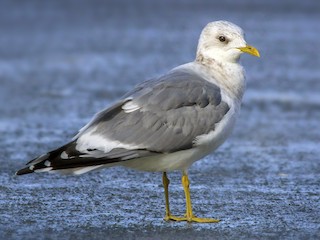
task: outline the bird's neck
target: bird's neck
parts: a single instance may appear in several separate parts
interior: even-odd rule
[[[198,52],[195,62],[205,67],[207,71],[213,78],[231,97],[236,97],[240,102],[242,98],[244,93],[246,83],[245,82],[245,75],[243,67],[237,62],[231,62],[225,61],[223,62],[218,60],[213,57],[209,57],[202,54]]]

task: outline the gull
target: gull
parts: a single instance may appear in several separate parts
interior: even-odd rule
[[[260,57],[258,50],[245,42],[243,30],[235,24],[225,21],[216,21],[207,24],[202,31],[199,40],[195,60],[172,69],[163,75],[142,83],[113,104],[95,115],[91,121],[81,129],[77,135],[70,142],[27,163],[26,167],[20,170],[15,174],[20,175],[35,172],[56,172],[79,175],[90,171],[113,166],[122,166],[139,170],[161,172],[165,196],[165,220],[211,223],[220,221],[216,219],[197,217],[193,214],[189,186],[188,169],[196,161],[211,153],[221,145],[230,134],[237,118],[245,88],[245,75],[243,67],[239,64],[240,54],[245,53]],[[186,205],[186,213],[183,217],[172,216],[169,205],[169,180],[166,173],[176,170],[182,171],[182,185],[185,193]]]

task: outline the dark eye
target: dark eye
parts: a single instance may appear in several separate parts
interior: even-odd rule
[[[225,36],[219,36],[219,38],[218,38],[220,42],[225,42],[226,40]]]

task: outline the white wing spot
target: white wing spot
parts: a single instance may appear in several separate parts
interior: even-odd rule
[[[64,151],[63,151],[60,156],[62,159],[68,159],[69,158],[68,154]]]
[[[47,159],[44,163],[45,166],[50,167],[51,166],[51,162],[48,160]]]
[[[122,106],[122,108],[126,114],[127,113],[133,112],[141,108],[140,107],[140,106],[136,104],[131,101],[130,101],[126,103]]]

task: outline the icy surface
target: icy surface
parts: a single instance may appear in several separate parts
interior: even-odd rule
[[[311,1],[248,1],[135,1],[73,1],[4,1],[0,3],[0,171],[0,239],[218,239],[320,239],[320,58],[319,21],[320,1]],[[164,223],[164,199],[160,173],[146,173],[120,168],[113,168],[89,173],[78,177],[47,174],[35,174],[18,177],[13,174],[29,160],[68,141],[90,119],[93,114],[112,102],[141,81],[160,74],[178,65],[193,59],[199,34],[202,28],[207,22],[221,19],[231,20],[244,28],[249,43],[261,50],[261,59],[243,55],[242,61],[247,71],[248,85],[241,114],[232,137],[215,153],[194,164],[190,170],[191,190],[195,213],[199,216],[215,217],[223,220],[217,224]],[[180,172],[169,173],[172,211],[179,215],[184,214],[184,197],[180,181]]]

